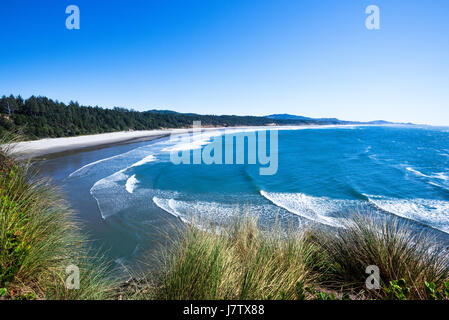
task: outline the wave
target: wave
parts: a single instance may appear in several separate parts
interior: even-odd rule
[[[159,152],[166,152],[192,150],[201,148],[210,143],[212,138],[215,137],[230,134],[249,132],[253,132],[269,130],[279,131],[300,130],[323,129],[353,129],[364,126],[352,125],[332,125],[318,126],[308,125],[306,126],[298,126],[266,127],[241,128],[223,129],[219,129],[201,132],[201,134],[178,134],[174,135],[176,141],[164,140],[149,144],[152,148],[152,154],[159,148]],[[69,174],[69,178],[79,175],[86,169],[106,161],[112,160],[120,157],[124,157],[145,149],[148,146],[143,146],[127,152],[110,157],[98,160],[87,164]],[[162,147],[167,144],[170,146]]]
[[[366,195],[370,203],[374,204],[375,206],[384,211],[391,213],[400,217],[416,221],[431,227],[442,231],[449,234],[449,201],[425,199],[400,199],[374,195]]]
[[[449,158],[449,154],[443,153],[438,153],[442,156],[447,157]]]
[[[174,135],[175,141],[166,140],[158,141],[147,146],[137,148],[127,152],[92,162],[85,165],[79,168],[68,175],[69,178],[77,176],[83,173],[86,169],[107,161],[119,158],[119,157],[126,158],[124,157],[135,158],[131,155],[135,153],[139,154],[143,151],[146,152],[150,151],[152,155],[157,154],[160,152],[172,152],[198,149],[212,142],[212,138],[224,135],[242,133],[270,130],[280,131],[297,130],[324,129],[340,128],[343,129],[353,129],[358,126],[346,126],[330,125],[328,126],[295,126],[273,127],[236,128],[228,129],[219,129],[208,131],[204,131],[199,134],[180,134]],[[130,167],[139,166],[148,162],[157,160],[150,155]],[[149,146],[151,146],[151,150],[144,150]]]
[[[75,176],[76,176],[82,172],[84,170],[90,167],[95,165],[106,161],[111,160],[120,156],[121,156],[121,154],[106,158],[96,161],[90,163],[83,166],[69,174],[68,178]]]
[[[430,178],[431,177],[411,167],[407,167],[406,170],[413,173],[418,176]]]
[[[158,159],[153,155],[149,155],[129,166],[95,182],[91,188],[90,193],[97,202],[97,204],[103,219],[115,213],[125,206],[124,204],[125,200],[121,198],[122,196],[120,191],[123,187],[123,181],[127,181],[124,184],[126,191],[131,195],[134,191],[138,182],[135,174],[130,176],[125,172],[132,168],[141,166],[147,163],[156,161]],[[107,198],[107,202],[103,200]]]
[[[128,193],[132,194],[134,191],[138,182],[140,182],[136,179],[136,175],[132,175],[131,177],[127,179],[125,187]]]
[[[269,130],[270,131],[304,130],[315,129],[331,129],[335,128],[350,129],[354,129],[358,126],[340,126],[336,125],[320,126],[298,126],[266,127],[241,128],[223,129],[219,129],[208,131],[204,131],[192,134],[186,134],[174,136],[172,141],[174,144],[160,150],[163,152],[175,152],[199,149],[210,143],[212,138],[224,135],[229,135],[233,134],[263,131]]]
[[[429,184],[433,186],[437,189],[445,193],[446,194],[448,194],[449,192],[449,187],[442,184],[441,184],[434,182],[430,181]]]
[[[212,138],[220,136],[226,133],[222,130],[216,130],[218,131],[204,132],[199,132],[195,134],[181,135],[175,137],[170,141],[174,144],[160,150],[163,152],[175,152],[192,150],[199,149],[206,145],[210,143]]]
[[[446,193],[449,192],[449,187],[447,184],[449,181],[449,177],[447,173],[445,172],[440,172],[429,174],[425,174],[411,167],[407,167],[406,170],[413,173],[414,174],[419,177],[424,178],[425,178],[427,183],[440,190]]]
[[[228,222],[236,215],[254,215],[263,219],[259,220],[263,223],[267,221],[274,221],[277,217],[277,207],[271,204],[265,203],[260,203],[260,198],[252,195],[242,195],[244,204],[240,203],[219,200],[214,196],[212,200],[199,199],[195,196],[186,194],[166,192],[161,192],[159,189],[153,198],[153,202],[161,209],[185,222],[195,220],[204,225],[211,223],[215,225]],[[257,199],[258,203],[252,202]],[[187,197],[190,199],[179,199]]]
[[[103,219],[105,219],[110,216],[116,213],[127,206],[126,203],[127,198],[124,198],[120,186],[118,182],[127,180],[129,177],[124,173],[125,169],[123,169],[105,178],[99,180],[91,187],[90,192],[91,196],[96,200],[98,208]]]
[[[438,172],[440,173],[436,173],[434,176],[435,178],[446,181],[449,181],[449,175],[448,177],[447,173],[443,172]]]
[[[292,213],[310,220],[333,227],[339,227],[343,228],[342,219],[332,217],[327,215],[334,213],[339,213],[350,204],[354,200],[337,200],[324,197],[314,197],[299,193],[289,193],[267,192],[261,189],[260,194],[274,204]]]
[[[147,163],[156,161],[158,159],[153,155],[148,155],[146,157],[130,166],[129,168],[141,166]]]
[[[177,211],[173,203],[174,199],[166,199],[155,197],[153,197],[153,201],[158,207],[167,212],[175,217],[179,218],[182,221],[186,223],[190,223],[189,222],[183,215],[178,212]]]
[[[119,169],[117,168],[122,168],[125,163],[126,168],[120,170],[125,170],[131,167],[135,167],[153,161],[158,160],[154,157],[153,147],[148,151],[147,147],[157,145],[155,144],[136,148],[130,151],[106,158],[95,161],[87,164],[74,171],[68,175],[68,178],[74,177],[83,174],[85,170],[89,168],[110,160],[118,159],[119,160],[109,164],[109,167]],[[138,159],[142,159],[138,161]]]
[[[175,152],[192,150],[199,149],[208,144],[212,142],[212,138],[219,137],[225,135],[248,132],[255,132],[268,129],[264,128],[256,128],[242,128],[222,129],[218,129],[210,131],[204,131],[191,134],[173,136],[171,142],[173,145],[166,147],[161,150],[163,152]]]
[[[131,200],[123,197],[122,191],[124,186],[128,194],[132,194],[135,190],[136,187],[139,182],[136,178],[135,174],[130,176],[127,172],[129,169],[141,166],[147,163],[156,161],[157,159],[154,155],[150,154],[140,160],[135,162],[127,167],[95,182],[90,191],[90,193],[97,203],[98,208],[103,219],[108,217],[127,207],[127,201]]]
[[[221,203],[210,201],[195,201],[179,200],[172,198],[165,198],[153,196],[153,201],[162,209],[177,217],[187,218],[194,215],[198,216],[203,219],[219,220],[233,216],[238,210],[238,205]]]
[[[439,172],[434,174],[428,175],[421,172],[411,167],[407,167],[406,170],[413,173],[418,176],[425,177],[431,179],[437,179],[447,181],[449,180],[447,173],[443,172]]]

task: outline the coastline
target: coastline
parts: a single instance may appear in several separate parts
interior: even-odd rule
[[[46,138],[38,140],[18,142],[11,144],[11,152],[15,154],[18,159],[23,160],[31,160],[46,156],[52,156],[69,152],[84,151],[119,144],[123,144],[144,141],[150,141],[166,137],[172,134],[180,134],[192,132],[193,128],[178,128],[174,129],[162,129],[138,131],[124,131],[71,137],[51,138]],[[251,126],[229,127],[202,127],[201,130],[205,131],[225,129],[259,129],[263,128],[270,129],[307,129],[337,127],[351,127],[355,125],[309,125],[287,126]]]
[[[136,131],[123,131],[71,137],[51,138],[46,138],[37,140],[16,142],[11,144],[11,152],[20,160],[29,160],[38,159],[45,156],[56,156],[60,154],[65,154],[70,152],[85,151],[120,144],[124,144],[145,141],[151,141],[166,137],[172,134],[182,134],[192,132],[193,128],[176,128],[174,129],[163,129]],[[232,129],[253,128],[248,126],[242,127],[203,127],[202,131],[218,130],[223,129]],[[267,128],[273,128],[268,125]]]
[[[173,133],[180,134],[189,132],[191,129],[163,129],[159,130],[131,131],[124,131],[71,137],[53,138],[47,138],[38,140],[17,142],[11,145],[11,151],[16,155],[18,159],[25,160],[29,160],[47,156],[62,154],[67,152],[82,151],[115,145],[116,144],[123,144],[144,141],[150,141],[166,137]]]

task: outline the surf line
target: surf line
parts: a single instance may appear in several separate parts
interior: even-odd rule
[[[277,173],[278,167],[278,130],[257,130],[235,132],[235,130],[224,129],[224,134],[215,136],[205,135],[201,129],[201,121],[194,121],[192,134],[188,138],[188,144],[191,146],[199,146],[198,148],[188,148],[181,150],[174,148],[170,151],[170,160],[174,165],[185,164],[204,164],[208,165],[217,164],[245,164],[245,138],[247,141],[247,164],[256,165],[258,161],[260,166],[259,171],[259,175],[273,175]],[[175,142],[179,140],[179,137],[175,135],[170,135],[170,142]],[[267,153],[267,131],[269,132],[269,153]],[[234,155],[234,137],[236,142],[235,145],[235,158]],[[223,149],[223,135],[224,135],[225,144]],[[202,149],[201,146],[205,144],[207,145]],[[223,150],[225,159],[223,163]],[[204,141],[209,141],[212,140],[209,144]]]

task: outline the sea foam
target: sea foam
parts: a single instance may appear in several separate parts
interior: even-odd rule
[[[136,175],[132,175],[131,177],[127,179],[125,186],[126,189],[128,193],[132,194],[134,191],[139,181],[136,179]]]
[[[416,221],[444,232],[449,234],[449,217],[447,213],[449,212],[449,201],[425,199],[399,199],[375,195],[366,195],[371,203],[380,209],[398,216],[404,218]]]
[[[261,190],[260,194],[267,199],[276,205],[292,213],[313,221],[316,222],[334,227],[343,227],[342,219],[328,216],[328,214],[341,212],[341,210],[347,206],[349,200],[336,200],[324,197],[314,197],[299,193],[290,193],[268,192]]]

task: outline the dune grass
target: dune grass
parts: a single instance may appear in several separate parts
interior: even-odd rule
[[[313,282],[316,277],[314,269],[319,269],[319,259],[320,255],[315,244],[306,242],[301,234],[295,233],[273,232],[265,234],[258,229],[256,220],[245,217],[234,220],[232,224],[226,228],[206,231],[191,225],[186,227],[163,254],[163,272],[156,287],[155,297],[161,299],[297,299],[298,292],[297,288],[298,284],[305,285]]]
[[[442,291],[449,278],[449,258],[447,250],[437,245],[435,240],[425,232],[418,233],[411,228],[408,223],[395,218],[388,217],[376,219],[367,215],[357,215],[346,224],[345,229],[341,229],[334,233],[326,233],[315,230],[313,232],[313,241],[321,246],[322,250],[326,252],[327,262],[330,267],[323,277],[329,287],[341,287],[364,294],[366,298],[394,299],[400,296],[405,299],[432,299],[428,284],[432,283]],[[369,265],[376,265],[379,269],[381,290],[366,290],[365,282],[368,275],[364,272]]]
[[[0,153],[0,296],[5,299],[105,299],[112,296],[113,282],[106,277],[107,266],[100,257],[88,252],[88,249],[71,212],[61,200],[56,189],[47,181],[37,179],[28,164],[19,164],[8,155],[8,150],[4,148]],[[80,290],[70,290],[66,288],[66,268],[70,265],[77,265],[80,270]]]
[[[192,300],[215,299],[320,299],[324,300],[343,299],[447,299],[449,287],[449,260],[446,252],[441,248],[432,245],[435,241],[425,234],[414,234],[407,225],[394,218],[374,219],[368,216],[358,215],[335,233],[324,232],[316,228],[286,233],[278,228],[264,232],[259,230],[256,219],[247,217],[235,219],[231,225],[225,228],[205,231],[192,225],[186,226],[162,254],[162,270],[150,288],[146,287],[152,298],[173,300],[182,299]],[[376,265],[380,272],[380,290],[367,290],[365,283],[367,278],[366,267]]]

